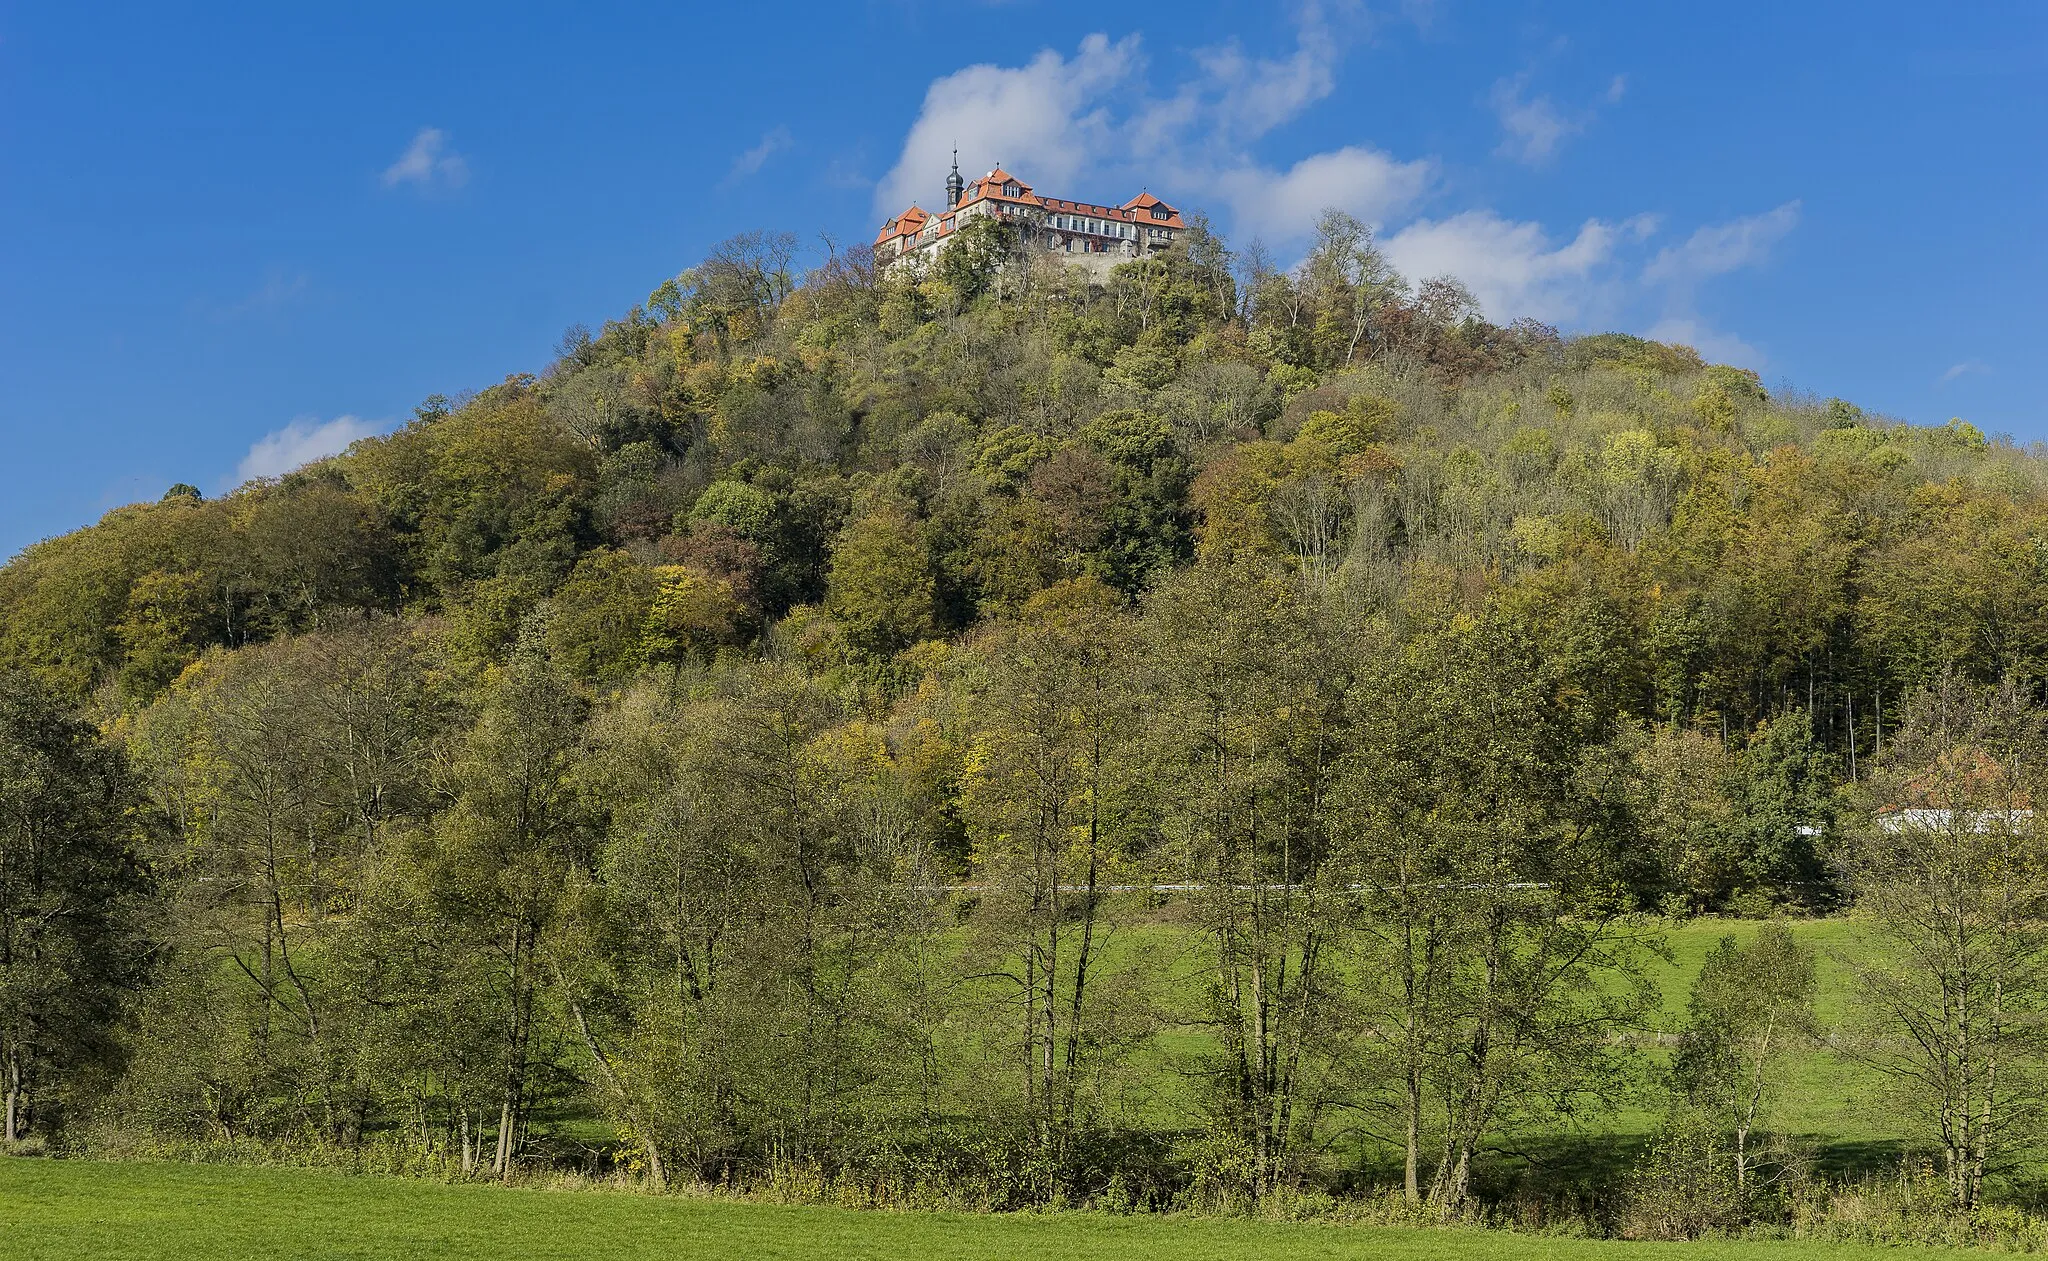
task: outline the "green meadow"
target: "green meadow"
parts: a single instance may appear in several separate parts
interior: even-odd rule
[[[292,1258],[374,1261],[421,1258],[488,1261],[790,1259],[1113,1261],[1302,1261],[1343,1258],[1388,1258],[1394,1261],[1591,1261],[1681,1257],[1689,1261],[1822,1261],[1871,1255],[1871,1248],[1792,1242],[1625,1243],[1468,1230],[1383,1228],[1081,1213],[976,1215],[866,1212],[671,1196],[450,1185],[299,1170],[0,1158],[0,1257],[60,1261],[249,1261]],[[1915,1257],[1965,1256],[1960,1250],[1914,1249]]]

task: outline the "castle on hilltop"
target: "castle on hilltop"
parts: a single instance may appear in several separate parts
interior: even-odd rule
[[[1166,250],[1186,226],[1176,208],[1145,192],[1116,207],[1038,196],[1031,187],[998,166],[972,183],[962,180],[956,157],[946,182],[944,209],[934,215],[914,205],[888,221],[876,236],[873,253],[878,271],[902,265],[925,268],[975,216],[988,216],[1014,226],[1024,247],[1061,256],[1103,280],[1116,264]]]

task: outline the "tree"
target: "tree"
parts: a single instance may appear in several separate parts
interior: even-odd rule
[[[440,950],[476,952],[490,971],[479,970],[499,1059],[498,1123],[492,1173],[509,1178],[536,1098],[532,1074],[540,993],[549,979],[543,969],[546,947],[561,921],[562,895],[573,873],[590,868],[588,821],[570,775],[579,751],[585,705],[546,659],[533,631],[527,632],[510,662],[487,678],[478,719],[451,766],[446,790],[454,800],[439,821],[439,845],[433,859],[432,886],[442,917],[458,937],[442,940]]]
[[[1742,881],[1746,889],[1770,892],[1788,902],[1827,906],[1836,893],[1817,841],[1834,823],[1836,767],[1815,736],[1809,714],[1796,709],[1761,725],[1734,764],[1729,792],[1737,811],[1736,825]]]
[[[1339,822],[1339,863],[1354,887],[1369,1029],[1401,1146],[1406,1196],[1419,1202],[1424,1140],[1439,1137],[1440,1152],[1427,1197],[1447,1211],[1462,1211],[1469,1203],[1475,1161],[1505,1128],[1539,1117],[1555,1118],[1614,1097],[1628,1064],[1614,1037],[1652,1010],[1657,996],[1640,963],[1654,941],[1619,876],[1629,834],[1617,805],[1625,797],[1614,751],[1591,743],[1581,717],[1557,702],[1556,669],[1508,619],[1459,617],[1422,629],[1408,645],[1387,651],[1351,692],[1352,746],[1340,765],[1329,808]]]
[[[1020,626],[994,635],[986,645],[993,678],[979,702],[959,796],[983,891],[977,917],[999,981],[1015,990],[1025,1109],[1051,1170],[1063,1175],[1075,1131],[1088,1125],[1098,1103],[1088,1087],[1101,1062],[1115,1057],[1131,1040],[1105,998],[1104,951],[1115,922],[1108,885],[1133,866],[1141,830],[1141,779],[1133,752],[1140,702],[1133,688],[1133,628],[1108,589],[1089,579],[1052,588],[1031,600]]]
[[[372,1063],[380,1058],[390,956],[373,908],[376,884],[401,869],[391,835],[394,825],[426,814],[429,750],[445,719],[445,705],[426,683],[422,646],[410,629],[379,619],[214,657],[187,675],[135,723],[129,743],[159,809],[178,837],[155,864],[167,904],[167,999],[144,1019],[147,1067],[164,1070],[165,1109],[197,1105],[215,1132],[316,1132],[340,1144],[356,1141],[379,1099]],[[201,1047],[212,1063],[195,1066],[185,1056]]]
[[[1391,298],[1400,296],[1406,287],[1375,244],[1371,228],[1346,212],[1330,207],[1322,212],[1311,249],[1298,268],[1295,285],[1318,310],[1318,323],[1330,329],[1335,346],[1320,347],[1326,360],[1349,365],[1372,334],[1379,309]]]
[[[918,523],[901,507],[884,503],[855,520],[843,532],[833,553],[827,605],[855,647],[874,657],[887,658],[932,633],[935,627],[935,583],[929,551]]]
[[[586,553],[550,600],[545,625],[550,657],[574,677],[611,682],[620,681],[639,665],[643,633],[658,598],[657,577],[622,552],[606,550]]]
[[[1019,255],[1017,229],[1007,221],[979,214],[968,220],[939,252],[933,275],[955,294],[963,305],[990,291],[1002,269]]]
[[[1249,1157],[1254,1196],[1297,1178],[1331,1104],[1327,1077],[1347,1034],[1336,946],[1346,914],[1343,881],[1332,870],[1325,793],[1336,756],[1342,656],[1317,642],[1290,586],[1252,564],[1204,564],[1163,584],[1147,606],[1145,634],[1153,672],[1153,749],[1162,814],[1161,863],[1170,881],[1196,884],[1191,914],[1210,966],[1207,1020],[1222,1046],[1206,1065],[1214,1121]]]
[[[1909,697],[1903,722],[1862,796],[1868,822],[1850,839],[1846,876],[1873,928],[1873,949],[1852,962],[1862,995],[1863,1037],[1854,1047],[1858,1059],[1890,1078],[1926,1136],[1938,1147],[1955,1206],[1968,1210],[1979,1202],[1986,1176],[2014,1158],[2048,1108],[2048,1079],[2041,1070],[2048,1051],[2048,860],[2038,803],[2048,799],[2048,725],[2025,688],[2011,679],[1988,689],[1948,676]]]
[[[1724,936],[1704,961],[1689,998],[1689,1023],[1680,1040],[1673,1067],[1674,1077],[1688,1099],[1734,1133],[1732,1157],[1737,1190],[1747,1193],[1755,1167],[1749,1141],[1781,1084],[1779,1076],[1787,1056],[1818,1036],[1814,1007],[1817,988],[1814,954],[1783,923],[1762,924],[1749,944],[1740,946],[1732,935]]]
[[[50,1134],[61,1119],[69,1084],[116,1057],[115,1024],[152,958],[144,927],[146,875],[138,845],[140,796],[125,759],[89,725],[65,711],[44,688],[20,672],[0,671],[0,1073],[4,1073],[6,1141],[18,1142],[35,1130]]]

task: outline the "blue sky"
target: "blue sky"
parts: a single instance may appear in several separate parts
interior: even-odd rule
[[[2026,441],[2048,438],[2048,357],[2040,353],[2048,158],[2048,7],[2033,3],[1401,3],[1083,5],[1032,0],[692,6],[353,5],[59,6],[0,1],[0,556],[183,480],[211,493],[400,421],[428,393],[455,393],[542,366],[567,325],[615,317],[726,235],[759,226],[861,242],[908,195],[936,202],[954,143],[970,176],[999,159],[1049,194],[1119,202],[1143,188],[1208,212],[1238,245],[1257,235],[1284,262],[1325,203],[1369,218],[1404,271],[1460,273],[1496,316],[1676,337],[1789,385],[1923,423],[1959,416]]]

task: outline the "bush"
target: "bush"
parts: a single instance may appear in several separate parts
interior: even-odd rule
[[[1926,1160],[1907,1160],[1895,1174],[1852,1183],[1812,1186],[1793,1199],[1791,1233],[1800,1238],[1878,1246],[1912,1245],[1986,1248],[2004,1252],[2048,1252],[2048,1222],[2015,1206],[1981,1203],[1971,1211],[1956,1208],[1950,1181]]]
[[[1623,1193],[1617,1230],[1629,1239],[1690,1239],[1737,1230],[1750,1218],[1748,1198],[1737,1182],[1733,1157],[1718,1127],[1697,1112],[1688,1111],[1673,1115],[1629,1177]]]

